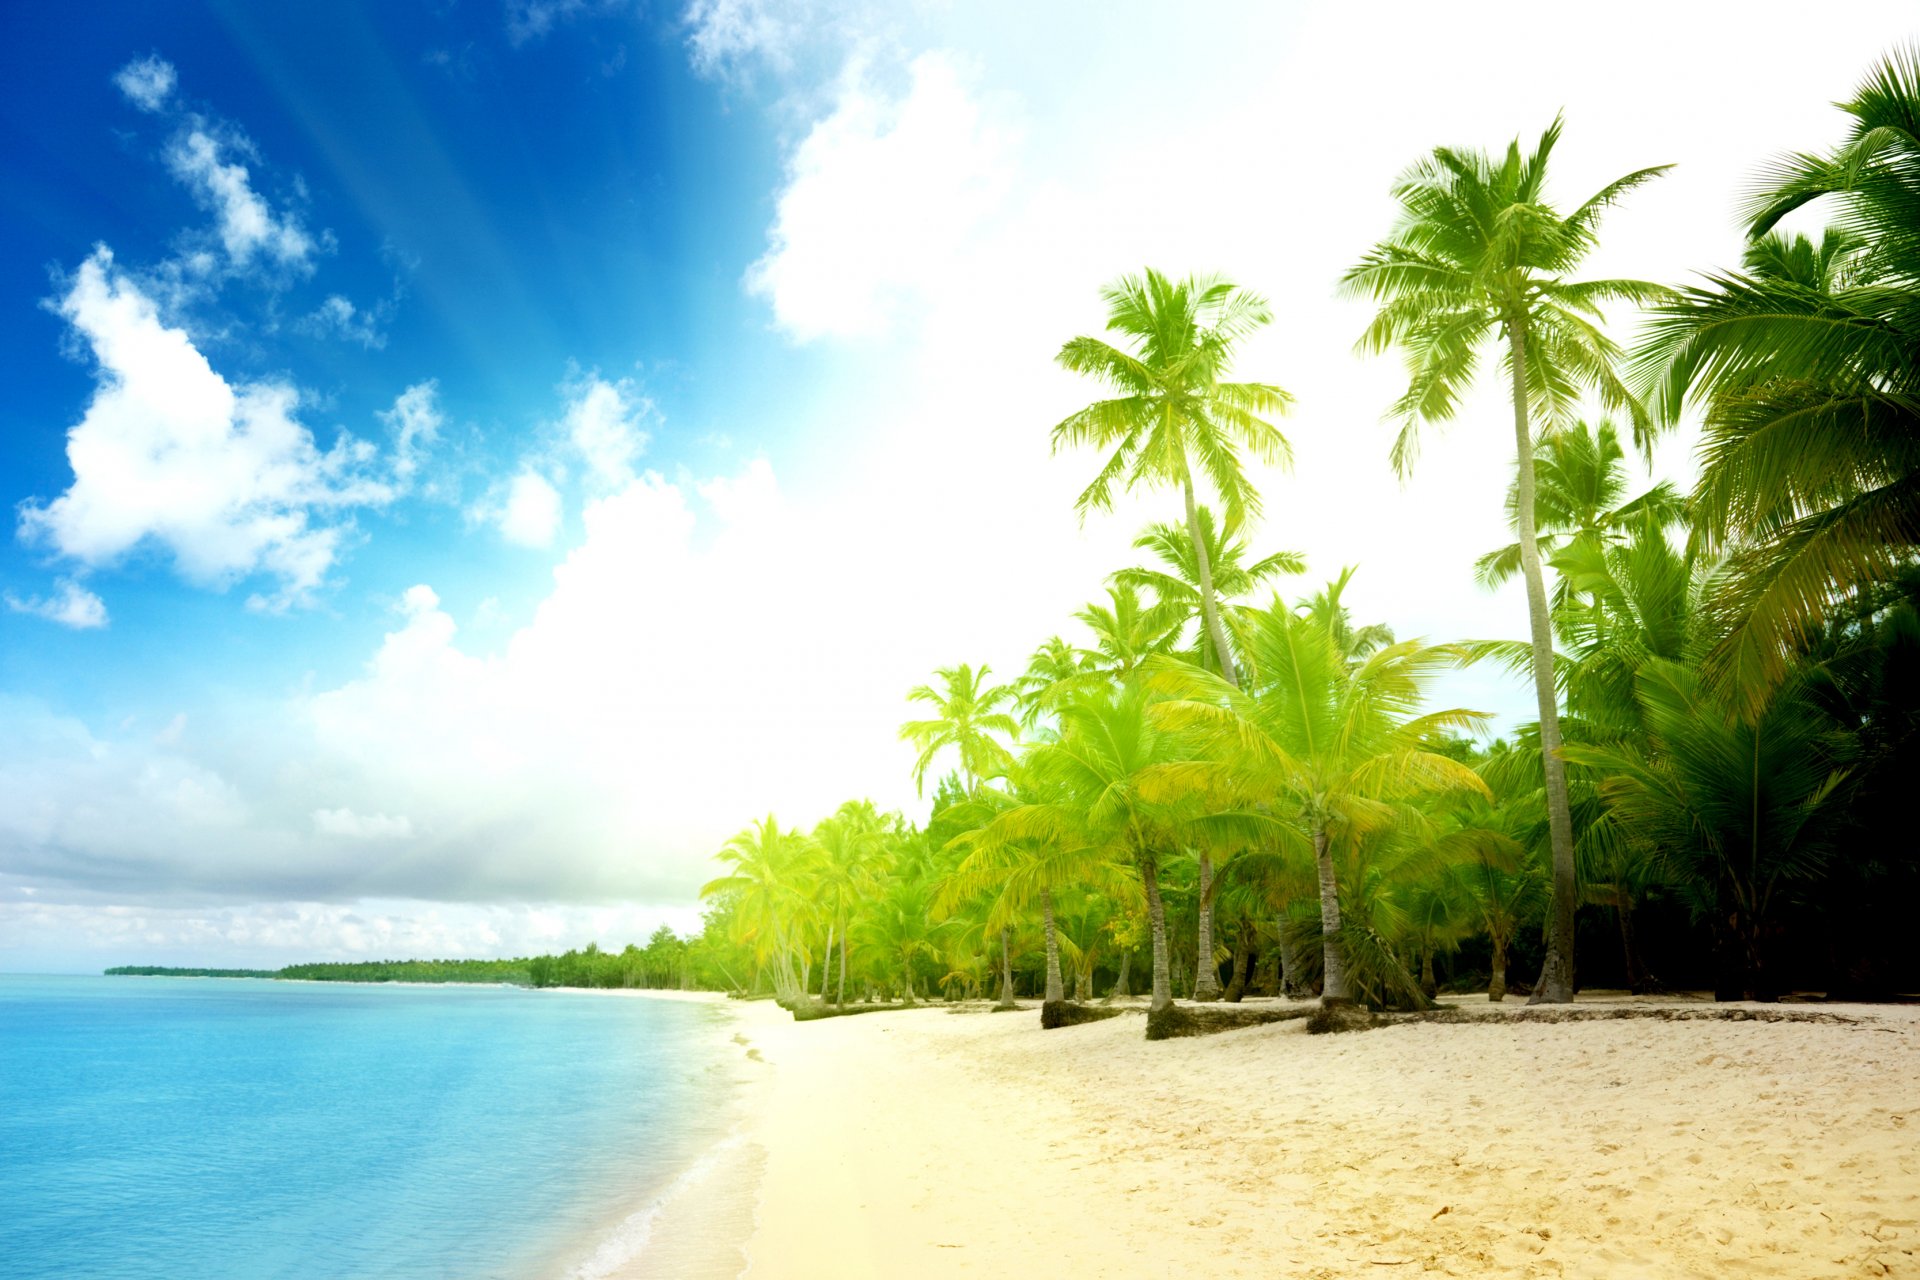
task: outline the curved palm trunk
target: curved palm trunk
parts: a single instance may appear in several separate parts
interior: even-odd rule
[[[1140,859],[1140,870],[1147,899],[1153,959],[1152,988],[1150,1011],[1158,1011],[1172,1005],[1169,955],[1163,903],[1158,881],[1157,864],[1150,855]]]
[[[1192,998],[1198,1001],[1216,1001],[1222,996],[1214,955],[1212,907],[1215,888],[1213,863],[1209,854],[1202,852],[1199,857],[1199,893],[1195,972]]]
[[[1276,930],[1280,986],[1280,994],[1289,999],[1305,999],[1311,992],[1304,989],[1299,977],[1299,962],[1289,931],[1289,916],[1284,912],[1279,916]]]
[[[1213,645],[1223,678],[1238,688],[1237,669],[1230,650],[1215,596],[1210,555],[1200,528],[1191,476],[1182,479],[1187,527],[1195,552],[1204,625]]]
[[[1340,937],[1341,916],[1336,877],[1329,850],[1329,837],[1323,826],[1316,830],[1313,837],[1316,856],[1322,921],[1323,951],[1323,970],[1322,1005],[1331,1006],[1352,1003],[1344,965],[1344,952]]]
[[[1249,986],[1255,961],[1255,953],[1243,930],[1235,942],[1229,982],[1221,998],[1226,1002],[1236,1003],[1242,1000]]]
[[[1000,932],[1002,956],[1000,996],[995,1008],[1010,1009],[1016,1007],[1013,991],[1013,984],[1010,960],[1010,949],[1009,930],[1004,928]]]
[[[1526,383],[1526,317],[1522,315],[1507,320],[1517,458],[1516,506],[1522,567],[1528,598],[1534,679],[1538,708],[1553,865],[1553,892],[1547,956],[1529,1003],[1570,1003],[1573,999],[1574,933],[1577,889],[1570,810],[1555,689],[1553,637],[1536,534],[1534,458]]]
[[[1131,994],[1129,979],[1130,975],[1131,949],[1122,952],[1115,982],[1107,997],[1108,1001],[1118,998],[1130,998]]]
[[[1057,1003],[1064,1000],[1064,986],[1061,973],[1059,952],[1050,889],[1042,887],[1041,898],[1046,948],[1046,984],[1044,1000],[1049,1003]]]

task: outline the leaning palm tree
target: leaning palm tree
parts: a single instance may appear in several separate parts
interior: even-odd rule
[[[1521,568],[1526,583],[1553,852],[1554,904],[1549,950],[1534,1000],[1566,1003],[1572,996],[1576,870],[1553,676],[1553,638],[1536,532],[1533,412],[1542,411],[1550,429],[1572,418],[1583,389],[1631,417],[1636,442],[1646,447],[1653,423],[1614,370],[1620,351],[1600,328],[1602,304],[1651,302],[1666,295],[1657,285],[1625,279],[1568,280],[1593,245],[1599,216],[1626,194],[1664,171],[1665,166],[1636,171],[1610,183],[1564,217],[1545,201],[1547,165],[1562,128],[1557,118],[1529,154],[1515,140],[1502,156],[1442,147],[1404,173],[1393,187],[1402,212],[1397,227],[1342,278],[1345,291],[1377,300],[1380,309],[1358,344],[1364,351],[1405,350],[1410,368],[1410,384],[1391,412],[1402,424],[1391,458],[1403,476],[1415,462],[1420,425],[1452,419],[1487,347],[1500,338],[1510,386],[1517,466],[1515,510]]]
[[[1920,44],[1886,55],[1841,109],[1851,117],[1845,141],[1826,155],[1792,154],[1776,164],[1747,212],[1752,243],[1741,271],[1714,273],[1657,311],[1635,368],[1661,418],[1675,420],[1690,403],[1704,404],[1703,470],[1695,495],[1695,536],[1707,550],[1732,549],[1736,576],[1715,610],[1724,635],[1712,656],[1713,672],[1759,700],[1788,673],[1792,652],[1836,605],[1873,583],[1889,580],[1920,543],[1920,229]],[[1776,234],[1781,218],[1817,200],[1834,205],[1840,228],[1816,241]]]
[[[966,791],[973,792],[984,779],[1004,771],[1012,757],[1006,745],[995,734],[1016,739],[1020,726],[1007,710],[1017,702],[1013,687],[988,685],[989,667],[983,663],[977,671],[968,664],[936,669],[941,688],[921,684],[909,692],[907,700],[931,705],[934,716],[904,723],[899,737],[921,748],[914,770],[915,785],[924,792],[924,779],[931,762],[948,747],[956,752]]]
[[[1348,847],[1403,822],[1401,802],[1418,795],[1461,790],[1485,794],[1485,785],[1469,767],[1429,748],[1440,734],[1480,726],[1486,715],[1457,709],[1418,713],[1428,678],[1465,657],[1460,649],[1405,640],[1377,650],[1356,665],[1348,662],[1331,630],[1275,601],[1248,634],[1250,650],[1267,679],[1249,693],[1187,664],[1159,663],[1151,676],[1156,687],[1175,697],[1155,708],[1155,719],[1167,729],[1189,735],[1198,758],[1172,773],[1173,781],[1214,794],[1240,794],[1269,808],[1268,830],[1289,843],[1309,846],[1317,871],[1323,935],[1323,1002],[1330,1006],[1350,1002],[1334,846]]]
[[[714,856],[732,867],[728,874],[712,879],[699,890],[701,898],[732,897],[737,940],[749,946],[757,966],[771,965],[777,997],[785,1003],[805,995],[806,979],[794,970],[801,932],[812,909],[805,868],[814,848],[809,838],[795,829],[782,829],[772,814],[738,833]]]
[[[1211,483],[1223,505],[1225,533],[1234,534],[1260,512],[1259,496],[1244,474],[1242,451],[1271,466],[1290,462],[1291,446],[1265,416],[1283,413],[1292,398],[1275,384],[1225,381],[1234,348],[1243,337],[1272,318],[1264,300],[1215,276],[1192,277],[1175,281],[1150,268],[1140,276],[1126,276],[1101,291],[1108,306],[1107,330],[1124,336],[1131,350],[1092,336],[1075,337],[1062,347],[1057,360],[1068,370],[1097,377],[1119,393],[1073,413],[1052,429],[1052,448],[1091,445],[1111,453],[1075,505],[1080,513],[1110,509],[1115,487],[1175,485],[1182,491],[1206,630],[1227,680],[1238,678],[1218,609],[1206,538],[1199,522],[1194,475],[1197,468]]]

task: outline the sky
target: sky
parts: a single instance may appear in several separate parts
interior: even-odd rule
[[[0,547],[0,970],[88,970],[115,963],[263,965],[339,957],[520,954],[694,928],[712,851],[762,813],[804,827],[855,795],[922,816],[899,726],[907,690],[942,665],[984,662],[1007,678],[1135,553],[1140,527],[1179,515],[1175,494],[1140,493],[1081,523],[1072,506],[1098,459],[1048,451],[1049,427],[1097,393],[1051,360],[1064,339],[1101,329],[1100,287],[1126,271],[1217,272],[1269,299],[1275,319],[1240,348],[1235,372],[1291,391],[1292,469],[1256,472],[1266,509],[1252,547],[1306,553],[1300,596],[1354,564],[1353,613],[1432,640],[1524,635],[1521,593],[1476,586],[1472,561],[1501,542],[1513,444],[1507,407],[1490,379],[1401,481],[1387,463],[1400,363],[1353,353],[1369,309],[1336,293],[1338,276],[1393,224],[1392,178],[1436,144],[1496,148],[1566,115],[1550,194],[1566,206],[1633,168],[1676,165],[1607,218],[1588,272],[1674,282],[1739,260],[1738,201],[1770,156],[1835,141],[1843,99],[1881,50],[1920,34],[1909,5],[1842,3],[1725,23],[1707,7],[1618,4],[1605,17],[1532,5],[1460,13],[1413,5],[1117,5],[428,0],[316,6],[103,2],[0,11],[0,480],[11,517]],[[1454,674],[1436,696],[1517,722],[1530,693],[1497,671]],[[1663,439],[1648,476],[1692,479],[1692,432]]]

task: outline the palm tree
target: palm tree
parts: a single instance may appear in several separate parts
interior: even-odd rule
[[[1376,650],[1395,642],[1391,627],[1378,623],[1355,627],[1343,599],[1344,591],[1357,571],[1357,566],[1347,566],[1336,579],[1324,586],[1321,591],[1297,604],[1294,611],[1333,635],[1335,645],[1350,663],[1361,661]]]
[[[1025,672],[1013,682],[1020,710],[1020,724],[1030,732],[1035,729],[1054,703],[1076,685],[1091,669],[1087,655],[1056,635],[1049,638],[1036,648]]]
[[[1629,839],[1644,842],[1690,892],[1695,913],[1710,920],[1720,967],[1716,998],[1772,1000],[1779,992],[1764,956],[1772,915],[1784,887],[1815,872],[1829,856],[1837,790],[1846,773],[1837,766],[1835,727],[1819,711],[1802,679],[1776,688],[1756,717],[1740,709],[1753,701],[1732,697],[1703,683],[1696,669],[1655,658],[1642,666],[1636,684],[1650,733],[1646,746],[1567,746],[1568,758],[1606,774],[1600,792]]]
[[[971,794],[983,779],[1001,773],[1013,759],[1006,746],[992,735],[1003,734],[1009,739],[1017,738],[1019,725],[1004,709],[1016,703],[1015,691],[1009,686],[990,686],[987,682],[991,669],[983,663],[977,672],[968,664],[936,669],[941,688],[921,684],[908,693],[908,700],[933,706],[935,716],[905,723],[900,728],[900,737],[921,749],[913,771],[916,785],[924,794],[924,779],[931,762],[949,746],[957,752],[966,790]]]
[[[1583,421],[1538,439],[1535,448],[1535,536],[1542,558],[1551,564],[1563,548],[1577,547],[1595,551],[1617,543],[1648,516],[1667,526],[1684,517],[1684,502],[1673,483],[1662,481],[1636,497],[1626,500],[1625,454],[1612,421],[1602,420],[1594,427]],[[1493,588],[1512,578],[1521,568],[1520,544],[1516,542],[1483,555],[1475,566],[1483,585]],[[1571,600],[1567,579],[1562,574],[1551,599],[1554,610],[1564,609]],[[1518,482],[1508,492],[1509,521],[1517,526]]]
[[[1705,403],[1704,468],[1694,497],[1696,536],[1706,550],[1733,549],[1736,586],[1715,607],[1725,633],[1713,656],[1714,671],[1758,699],[1787,674],[1791,652],[1836,604],[1866,585],[1890,579],[1920,544],[1920,224],[1920,45],[1883,57],[1841,109],[1851,117],[1845,141],[1826,155],[1791,154],[1776,163],[1747,211],[1752,244],[1741,272],[1712,273],[1657,312],[1636,358],[1636,376],[1662,420],[1675,420],[1690,403]],[[1836,203],[1841,229],[1815,241],[1774,234],[1781,218],[1820,199]]]
[[[1024,816],[1008,817],[1024,806],[1049,803],[1052,815],[1072,811],[1061,806],[1057,784],[1046,799],[1036,780],[1017,770],[1015,793],[994,806],[998,809],[976,829],[956,837],[951,846],[964,856],[940,887],[935,902],[935,912],[947,912],[964,899],[990,893],[993,899],[985,921],[989,928],[1006,929],[1038,908],[1042,917],[1046,951],[1045,1003],[1056,1004],[1065,1000],[1055,913],[1055,896],[1077,887],[1124,897],[1131,884],[1131,870],[1109,845],[1086,832],[1057,831],[1064,838],[1046,839],[1023,833],[1029,825]]]
[[[1343,957],[1340,897],[1334,862],[1335,844],[1348,846],[1403,821],[1398,802],[1417,795],[1462,790],[1485,793],[1484,783],[1465,765],[1430,749],[1430,742],[1444,732],[1479,726],[1485,714],[1455,709],[1416,714],[1427,678],[1464,658],[1460,649],[1404,640],[1350,665],[1330,629],[1275,602],[1248,632],[1249,650],[1266,679],[1250,693],[1186,664],[1157,665],[1153,683],[1178,698],[1155,707],[1155,718],[1170,729],[1193,735],[1199,758],[1174,773],[1181,784],[1269,803],[1274,809],[1268,827],[1286,842],[1310,846],[1317,872],[1324,955],[1323,1002],[1331,1006],[1352,1000]]]
[[[1498,159],[1476,151],[1440,148],[1400,176],[1393,189],[1402,211],[1397,227],[1342,278],[1344,289],[1382,304],[1359,344],[1364,351],[1404,348],[1411,368],[1410,385],[1391,412],[1403,424],[1391,456],[1403,476],[1415,461],[1419,425],[1451,419],[1491,340],[1503,337],[1513,413],[1517,467],[1515,510],[1522,572],[1526,582],[1553,854],[1554,904],[1549,951],[1533,1000],[1566,1003],[1572,996],[1576,870],[1553,676],[1553,638],[1536,532],[1533,409],[1540,408],[1551,426],[1571,418],[1583,387],[1632,418],[1636,443],[1646,445],[1652,422],[1614,370],[1619,351],[1599,328],[1603,303],[1656,301],[1665,291],[1639,280],[1567,280],[1593,246],[1599,216],[1626,194],[1664,171],[1665,166],[1636,171],[1610,183],[1564,217],[1544,200],[1548,161],[1562,131],[1557,118],[1531,153],[1523,153],[1517,138]]]
[[[1181,759],[1179,742],[1158,728],[1148,713],[1148,692],[1135,680],[1120,686],[1079,692],[1060,705],[1060,738],[1031,746],[1023,762],[1023,774],[1042,798],[1013,808],[995,818],[994,841],[1078,850],[1073,857],[1125,861],[1136,869],[1146,901],[1153,955],[1152,1010],[1159,1011],[1172,1003],[1165,907],[1160,886],[1160,866],[1191,830],[1221,816],[1208,813],[1202,794],[1165,775],[1178,770]]]
[[[839,942],[839,976],[836,1003],[844,1005],[845,999],[850,925],[854,906],[873,889],[886,848],[886,824],[869,800],[843,802],[834,814],[817,825],[812,838],[819,856],[814,899],[828,914],[828,965],[830,969],[836,929]],[[824,999],[826,976],[823,972],[822,993]]]
[[[728,896],[734,900],[733,919],[739,940],[750,946],[757,966],[772,964],[776,995],[785,1003],[805,995],[806,978],[793,972],[799,932],[811,902],[804,880],[804,863],[812,850],[811,840],[794,828],[783,830],[772,814],[734,835],[715,856],[733,867],[729,873],[709,881],[700,890],[701,899]]]
[[[1177,638],[1182,619],[1171,610],[1144,602],[1134,585],[1116,582],[1108,588],[1108,604],[1090,603],[1073,614],[1094,636],[1093,648],[1083,651],[1085,669],[1113,679],[1126,679],[1148,656],[1169,651]]]
[[[1133,542],[1135,548],[1152,552],[1160,567],[1137,567],[1118,570],[1110,578],[1115,584],[1152,591],[1159,608],[1180,619],[1182,629],[1193,623],[1196,637],[1186,656],[1204,668],[1219,670],[1219,662],[1207,632],[1199,565],[1203,556],[1209,565],[1214,596],[1219,603],[1223,625],[1232,640],[1247,609],[1234,605],[1278,575],[1304,572],[1306,562],[1300,552],[1279,551],[1248,564],[1246,541],[1222,533],[1210,506],[1197,507],[1198,542],[1185,524],[1153,523]]]
[[[1110,509],[1115,486],[1174,485],[1181,488],[1205,625],[1226,679],[1236,681],[1236,671],[1218,612],[1213,574],[1195,496],[1194,469],[1204,473],[1221,499],[1226,534],[1237,533],[1260,509],[1259,495],[1243,473],[1242,451],[1271,466],[1290,462],[1291,446],[1265,416],[1284,412],[1292,397],[1273,384],[1223,381],[1238,340],[1272,318],[1264,300],[1216,276],[1190,277],[1177,282],[1149,268],[1140,276],[1126,276],[1101,291],[1108,306],[1107,329],[1130,340],[1131,351],[1087,335],[1064,344],[1057,359],[1066,369],[1099,378],[1119,394],[1073,413],[1052,429],[1052,447],[1091,445],[1112,452],[1075,505],[1080,513]]]

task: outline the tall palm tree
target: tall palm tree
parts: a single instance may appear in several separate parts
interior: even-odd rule
[[[1193,472],[1197,469],[1211,482],[1223,506],[1225,533],[1237,533],[1260,509],[1259,495],[1244,475],[1242,451],[1271,466],[1290,462],[1291,446],[1265,416],[1283,413],[1292,398],[1275,384],[1225,381],[1234,348],[1243,337],[1272,318],[1264,300],[1216,276],[1196,276],[1177,281],[1149,268],[1140,276],[1125,276],[1101,291],[1108,306],[1107,330],[1125,337],[1131,350],[1088,335],[1068,340],[1056,358],[1066,369],[1098,378],[1119,394],[1072,413],[1052,429],[1052,448],[1091,445],[1110,452],[1106,462],[1075,504],[1080,513],[1110,509],[1115,487],[1174,485],[1182,491],[1205,625],[1226,679],[1235,681],[1236,671],[1218,611],[1213,573],[1198,512]]]
[[[1441,733],[1479,726],[1486,715],[1457,709],[1418,713],[1425,683],[1433,674],[1462,660],[1462,650],[1406,640],[1377,650],[1358,664],[1350,664],[1330,629],[1275,602],[1249,631],[1249,648],[1266,679],[1249,693],[1187,664],[1159,663],[1152,677],[1156,687],[1177,697],[1154,708],[1155,719],[1169,729],[1191,735],[1199,758],[1171,774],[1179,784],[1271,803],[1270,828],[1291,842],[1310,845],[1317,872],[1323,935],[1323,1002],[1332,1006],[1352,1000],[1343,953],[1339,886],[1335,870],[1335,844],[1347,846],[1402,822],[1399,802],[1416,795],[1461,790],[1485,794],[1485,785],[1469,767],[1429,748]]]
[[[1835,605],[1865,586],[1890,579],[1920,541],[1920,44],[1888,53],[1841,108],[1850,118],[1845,141],[1825,155],[1795,154],[1777,161],[1747,212],[1753,243],[1741,271],[1713,273],[1657,312],[1636,358],[1636,376],[1663,420],[1674,420],[1691,402],[1705,404],[1704,464],[1695,497],[1695,535],[1708,550],[1733,549],[1736,587],[1715,606],[1725,633],[1713,656],[1714,670],[1759,699],[1787,673],[1792,652]],[[1817,242],[1774,234],[1782,217],[1817,200],[1834,205],[1841,229]]]
[[[1486,348],[1500,338],[1510,386],[1517,467],[1515,510],[1522,571],[1526,584],[1553,853],[1554,905],[1548,954],[1533,1000],[1564,1003],[1572,999],[1576,869],[1553,675],[1553,638],[1536,532],[1533,411],[1543,412],[1550,427],[1571,419],[1583,389],[1631,417],[1637,444],[1650,440],[1651,420],[1614,370],[1619,350],[1600,328],[1604,303],[1646,303],[1665,296],[1657,285],[1625,279],[1568,280],[1594,244],[1599,215],[1631,191],[1664,171],[1666,166],[1639,170],[1611,182],[1564,217],[1545,201],[1547,165],[1562,128],[1557,118],[1531,152],[1523,153],[1517,138],[1499,158],[1471,150],[1440,148],[1401,175],[1393,189],[1402,211],[1397,227],[1342,278],[1345,290],[1381,303],[1359,344],[1364,351],[1404,348],[1411,370],[1410,384],[1391,412],[1403,425],[1392,451],[1394,466],[1405,476],[1415,462],[1419,426],[1452,418]]]
[[[1008,747],[994,735],[1017,738],[1019,725],[1006,709],[1016,704],[1016,692],[1009,686],[988,684],[990,668],[983,663],[977,671],[968,664],[936,669],[941,688],[920,684],[908,693],[908,701],[929,704],[935,711],[930,718],[906,722],[900,729],[900,737],[921,749],[913,771],[916,785],[924,793],[924,779],[929,765],[945,749],[955,750],[966,790],[972,793],[984,779],[1002,772],[1012,760]]]

